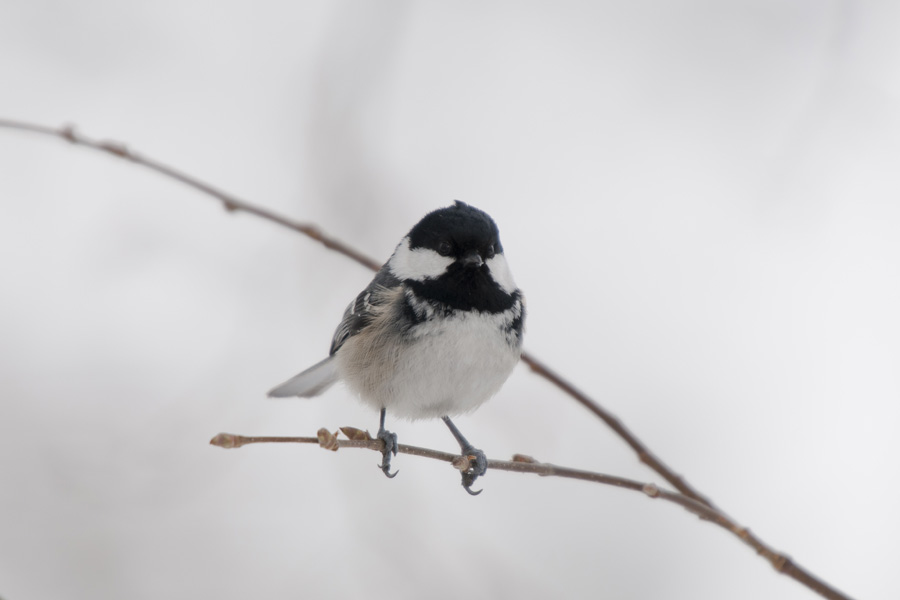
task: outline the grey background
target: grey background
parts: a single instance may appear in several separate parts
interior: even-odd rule
[[[0,115],[51,124],[76,123],[86,134],[115,139],[259,204],[314,223],[382,260],[421,214],[459,198],[490,212],[499,223],[512,269],[530,304],[526,346],[614,412],[656,452],[743,524],[842,590],[858,598],[897,598],[900,382],[900,203],[900,9],[893,3],[797,1],[709,2],[147,2],[6,0],[0,7]],[[324,356],[340,313],[371,273],[303,238],[247,216],[233,216],[189,189],[121,161],[38,137],[0,130],[0,594],[4,599],[325,597],[426,598],[812,598],[812,593],[778,574],[734,538],[678,509],[634,494],[578,482],[489,472],[480,498],[467,497],[450,468],[412,457],[398,457],[399,478],[385,480],[372,453],[272,446],[225,451],[206,445],[215,432],[311,435],[321,426],[377,428],[376,417],[340,388],[315,401],[265,401],[265,390]],[[613,434],[576,404],[520,366],[498,397],[458,425],[492,457],[528,453],[539,459],[661,483]],[[454,442],[440,422],[393,423],[403,442],[453,450]]]

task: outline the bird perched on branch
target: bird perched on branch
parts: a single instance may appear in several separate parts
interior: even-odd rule
[[[391,456],[397,453],[397,435],[385,429],[386,412],[409,419],[442,418],[458,442],[463,454],[471,457],[468,469],[462,472],[462,486],[472,495],[472,483],[486,471],[487,460],[483,452],[470,444],[449,418],[470,412],[494,395],[508,378],[520,356],[525,315],[524,298],[511,277],[495,222],[485,212],[457,200],[453,206],[432,211],[420,220],[401,241],[386,264],[378,272],[370,284],[348,306],[334,334],[328,357],[268,392],[270,397],[312,397],[321,394],[340,379],[365,402],[381,412],[377,438],[384,442],[382,470],[389,478],[397,474],[390,472]]]

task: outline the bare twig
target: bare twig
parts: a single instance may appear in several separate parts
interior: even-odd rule
[[[717,511],[685,495],[664,490],[651,483],[644,483],[621,477],[539,462],[528,456],[516,454],[513,461],[489,459],[487,464],[489,470],[517,472],[582,480],[641,492],[652,498],[660,498],[679,505],[702,518],[723,526],[733,532],[744,530],[726,518]],[[211,445],[228,449],[239,448],[245,445],[264,443],[283,443],[316,444],[323,448],[336,451],[340,448],[362,448],[382,452],[384,442],[366,435],[356,439],[338,439],[336,434],[323,428],[313,437],[248,436],[226,433],[217,434],[210,441]],[[397,452],[450,463],[456,469],[468,468],[469,457],[423,447],[399,444]]]
[[[537,461],[530,457],[516,454],[513,461],[488,459],[488,470],[505,471],[582,480],[639,492],[653,499],[661,499],[679,506],[705,520],[715,524],[733,534],[768,560],[777,571],[788,574],[799,568],[788,557],[774,552],[747,529],[741,526],[725,514],[685,494],[664,490],[653,484],[601,473],[576,469]],[[248,444],[267,443],[287,443],[316,444],[324,448],[336,451],[340,448],[363,448],[379,452],[383,450],[383,442],[365,434],[357,439],[337,439],[337,434],[322,428],[315,437],[282,437],[266,436],[254,437],[220,432],[209,443],[224,448],[238,448]],[[432,449],[400,444],[397,452],[451,463],[456,468],[466,468],[470,462],[468,457]],[[800,581],[826,598],[845,599],[843,595],[824,584],[816,586]],[[361,431],[351,428],[355,432]]]
[[[622,438],[627,442],[638,455],[640,460],[661,475],[681,493],[711,508],[715,508],[711,502],[697,491],[647,449],[645,445],[625,427],[617,417],[602,407],[534,357],[523,353],[522,361],[527,364],[532,371],[548,380],[591,411],[602,420]]]
[[[642,462],[654,470],[678,490],[680,494],[658,490],[665,497],[732,532],[770,562],[776,570],[796,580],[829,600],[850,600],[849,598],[813,575],[784,555],[776,552],[743,527],[739,526],[657,457],[612,414],[530,354],[523,352],[522,359],[532,371],[549,381],[587,408],[601,419],[631,446]],[[245,212],[301,233],[372,270],[378,270],[381,264],[343,242],[324,234],[317,226],[295,221],[271,211],[253,205],[173,168],[133,152],[120,142],[91,139],[79,133],[70,125],[57,128],[0,118],[0,127],[59,137],[71,143],[101,151],[146,167],[199,190],[219,200],[225,209],[231,212]],[[598,481],[594,476],[609,477],[535,462],[554,472],[539,472],[544,475],[551,475]],[[231,436],[241,444],[267,442],[319,443],[316,438],[246,438],[242,436]],[[522,467],[530,463],[489,461],[491,468],[537,473],[536,467]],[[401,452],[414,454],[427,450],[401,445]],[[356,440],[338,441],[342,448],[348,441],[360,447],[372,447]],[[519,465],[514,468],[506,468],[498,465]],[[646,492],[642,483],[632,482]]]
[[[203,192],[219,200],[228,212],[245,212],[301,233],[321,243],[326,247],[352,259],[369,269],[376,270],[380,269],[380,264],[351,247],[325,234],[316,226],[306,223],[298,222],[269,210],[253,205],[183,172],[130,150],[125,144],[114,141],[92,139],[80,133],[71,125],[56,128],[4,119],[0,119],[0,127],[15,129],[59,137],[73,144],[102,151],[151,169]]]

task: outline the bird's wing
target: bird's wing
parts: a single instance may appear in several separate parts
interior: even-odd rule
[[[346,340],[362,331],[371,323],[375,308],[384,302],[385,291],[398,287],[402,283],[384,266],[376,275],[370,283],[348,306],[334,334],[329,355],[334,355]]]

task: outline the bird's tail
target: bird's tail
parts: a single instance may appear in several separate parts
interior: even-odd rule
[[[325,359],[297,375],[270,390],[267,396],[276,398],[287,397],[312,397],[320,395],[335,383],[338,379],[337,370],[333,355]]]

